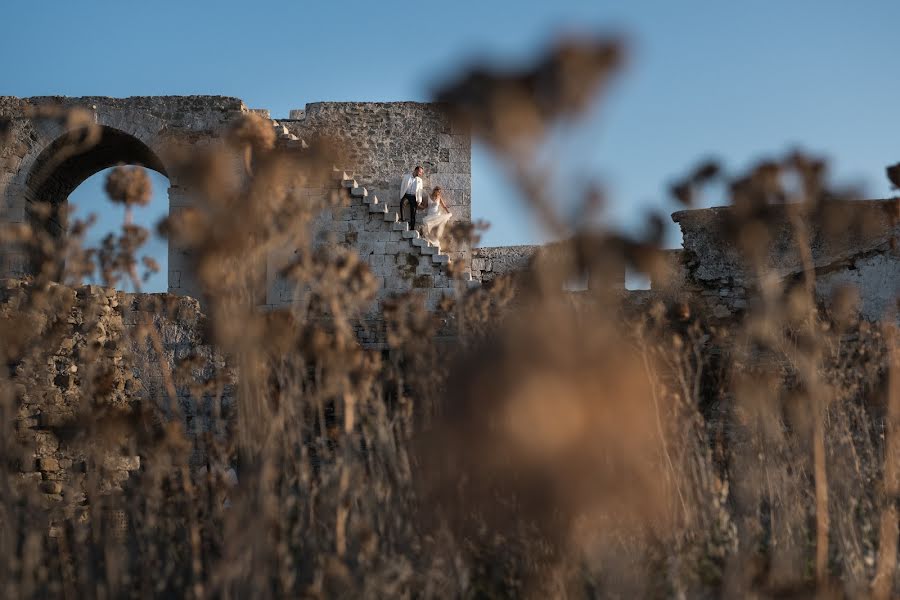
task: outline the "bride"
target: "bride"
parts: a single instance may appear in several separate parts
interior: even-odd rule
[[[433,189],[428,202],[427,212],[425,216],[422,220],[422,227],[423,237],[431,243],[437,245],[440,249],[440,240],[443,234],[444,228],[452,216],[443,199],[443,192],[442,188],[438,186]]]

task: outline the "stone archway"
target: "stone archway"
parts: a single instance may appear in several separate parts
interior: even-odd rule
[[[165,175],[169,181],[168,212],[178,211],[191,204],[189,194],[179,183],[176,165],[168,163],[172,148],[187,148],[215,143],[229,123],[248,110],[239,99],[215,96],[171,96],[116,98],[94,96],[77,98],[57,97],[19,98],[0,95],[0,224],[34,224],[36,202],[43,201],[56,208],[63,206],[68,194],[92,174],[120,163],[139,164]],[[197,297],[199,292],[191,275],[191,261],[186,251],[170,244],[168,252],[168,290],[173,293]],[[0,277],[23,277],[31,272],[28,254],[13,244],[0,244]],[[78,141],[82,130],[99,130],[99,136],[70,155],[61,152],[71,139]],[[65,223],[52,215],[39,224],[57,234],[64,232]],[[76,125],[65,117],[77,111],[81,118]]]
[[[60,236],[66,229],[65,211],[61,210],[70,194],[85,180],[104,169],[120,164],[136,164],[155,171],[167,177],[168,173],[162,161],[156,153],[143,142],[132,135],[108,126],[101,126],[94,133],[96,142],[79,147],[78,140],[86,134],[75,130],[62,135],[49,144],[36,158],[26,177],[22,197],[25,203],[25,214],[31,225],[45,229],[54,236]],[[38,216],[32,207],[42,203],[50,207],[50,214]]]
[[[53,279],[64,279],[67,261],[59,251],[50,249],[65,241],[69,227],[69,197],[79,186],[94,175],[120,164],[138,165],[168,178],[168,172],[160,156],[143,141],[129,133],[107,125],[91,125],[66,130],[44,145],[31,162],[30,166],[20,172],[21,191],[16,199],[23,207],[24,221],[38,237],[38,242],[25,246],[23,262],[30,274],[43,273]],[[110,204],[103,204],[96,210],[101,222],[116,209]],[[157,253],[158,262],[167,263],[165,259]],[[152,232],[154,223],[143,223]],[[106,199],[101,191],[96,198]],[[51,239],[57,239],[58,243],[47,244]],[[98,239],[89,245],[100,244]]]

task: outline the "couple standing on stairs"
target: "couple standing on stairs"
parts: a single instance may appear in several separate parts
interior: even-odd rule
[[[423,167],[418,166],[409,173],[404,174],[401,180],[400,193],[400,216],[402,220],[404,204],[408,207],[409,215],[408,219],[410,230],[416,230],[416,211],[425,211],[425,215],[422,219],[422,235],[429,242],[439,247],[444,228],[452,216],[444,201],[442,187],[434,187],[429,197],[425,198],[423,178],[424,172]]]

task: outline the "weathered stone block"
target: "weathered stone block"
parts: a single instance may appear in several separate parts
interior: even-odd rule
[[[38,466],[41,471],[51,472],[55,472],[59,470],[60,466],[59,462],[56,458],[50,457],[41,457],[38,461]]]
[[[436,186],[440,186],[446,190],[469,189],[471,185],[471,176],[467,174],[451,173],[436,173],[431,178],[432,184]]]
[[[470,174],[470,167],[469,163],[459,162],[451,162],[441,162],[436,165],[436,174]]]
[[[457,162],[470,163],[471,159],[471,154],[468,148],[449,148],[449,162]]]
[[[62,491],[62,484],[58,481],[52,481],[49,480],[40,482],[40,488],[43,493],[48,494],[55,495],[59,495]]]
[[[140,468],[140,456],[115,456],[111,455],[104,458],[104,467],[107,469],[117,471],[132,471]]]
[[[470,136],[462,134],[439,134],[439,147],[442,148],[463,149],[468,150],[470,147]]]
[[[59,444],[56,438],[52,433],[46,432],[36,432],[34,437],[36,453],[40,456],[47,456],[53,454],[59,448]]]

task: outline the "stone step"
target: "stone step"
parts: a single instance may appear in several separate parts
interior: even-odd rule
[[[420,237],[420,235],[418,231],[414,230],[406,230],[402,233],[403,238],[410,239],[416,239]]]
[[[434,254],[432,257],[432,262],[436,264],[449,264],[450,260],[448,255],[444,254]]]
[[[385,212],[383,219],[385,222],[398,223],[399,215],[395,212]]]
[[[353,179],[343,179],[341,182],[342,187],[347,188],[354,188],[358,187],[358,183]]]
[[[387,206],[382,204],[373,204],[369,206],[369,213],[387,213]]]
[[[394,223],[392,229],[395,231],[400,231],[404,233],[408,232],[409,225],[408,222],[398,220],[398,221]],[[399,216],[394,213],[395,216],[399,218]]]
[[[363,202],[367,204],[379,204],[379,200],[378,200],[377,196],[373,195],[372,196],[368,196],[363,198]]]
[[[421,250],[421,254],[426,255],[435,255],[438,253],[436,247],[429,245],[425,245],[427,246],[420,246]]]
[[[351,196],[358,197],[363,197],[363,198],[368,196],[368,192],[366,187],[356,187],[351,188],[350,192]]]
[[[284,140],[296,141],[300,139],[300,138],[291,132],[284,126],[277,123],[274,127],[276,135],[279,139]]]
[[[422,238],[421,237],[417,237],[412,239],[412,242],[413,246],[422,247],[426,247],[428,246],[428,242]]]

